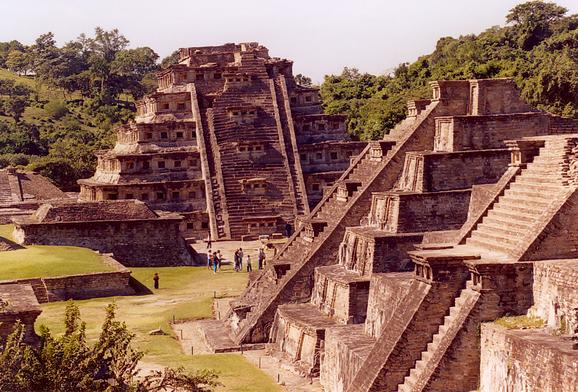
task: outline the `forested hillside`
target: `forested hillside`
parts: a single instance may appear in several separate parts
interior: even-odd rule
[[[152,74],[157,68],[158,55],[148,47],[128,49],[129,41],[116,30],[106,31],[97,27],[93,38],[82,34],[77,39],[57,48],[53,33],[42,34],[30,47],[15,41],[0,43],[0,168],[10,165],[23,166],[49,176],[64,190],[76,190],[76,179],[92,175],[96,161],[94,155],[95,150],[111,146],[114,141],[114,125],[128,121],[134,115],[134,101],[154,88]]]
[[[178,53],[174,53],[159,63],[158,55],[149,47],[129,48],[129,42],[119,31],[96,28],[93,37],[82,35],[58,48],[52,33],[42,34],[32,45],[26,46],[17,41],[0,42],[0,168],[10,165],[26,167],[48,176],[65,190],[76,190],[76,179],[91,176],[95,165],[94,150],[110,147],[114,141],[114,125],[128,121],[134,114],[134,101],[155,88],[153,73],[160,68],[176,61]],[[363,74],[353,68],[345,68],[341,75],[328,75],[320,87],[327,114],[348,114],[350,134],[364,140],[380,138],[405,116],[406,100],[413,98],[430,98],[430,80],[505,77],[513,77],[522,91],[523,97],[538,108],[569,117],[578,117],[578,15],[569,15],[566,9],[553,3],[533,1],[516,6],[506,16],[506,25],[492,27],[478,35],[440,38],[433,53],[420,57],[414,62],[399,65],[390,75]],[[297,74],[298,83],[309,84],[311,79]]]
[[[478,35],[466,35],[458,38],[444,37],[439,39],[433,53],[421,57],[411,64],[400,64],[391,75],[379,75],[363,74],[353,68],[345,68],[341,75],[327,75],[321,87],[326,113],[349,115],[349,131],[355,136],[365,140],[379,138],[405,116],[406,100],[413,98],[431,98],[428,82],[440,79],[459,79],[513,77],[521,89],[524,99],[537,107],[563,116],[578,117],[578,15],[567,15],[567,10],[553,3],[532,1],[516,6],[506,16],[506,25],[492,27]]]

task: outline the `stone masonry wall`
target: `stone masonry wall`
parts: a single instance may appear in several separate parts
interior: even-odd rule
[[[495,183],[502,176],[511,160],[509,151],[505,149],[481,150],[445,153],[435,152],[411,152],[406,155],[406,163],[403,175],[400,181],[401,188],[408,191],[425,192],[434,192],[470,188],[474,185],[479,184]]]
[[[60,245],[85,247],[105,253],[113,253],[115,258],[125,265],[136,266],[165,265],[192,265],[193,261],[179,232],[179,220],[170,220],[156,219],[152,220],[85,222],[77,222],[54,224],[34,224],[22,226],[16,225],[15,236],[19,243],[26,244]]]
[[[113,266],[117,271],[74,275],[58,277],[39,278],[8,280],[0,281],[0,285],[19,284],[30,284],[37,298],[39,303],[62,301],[70,299],[87,299],[91,298],[130,295],[134,294],[134,290],[130,285],[130,277],[131,271],[126,268],[108,256],[103,256],[105,263]]]
[[[534,281],[533,286],[534,300],[534,304],[529,313],[546,321],[547,325],[564,334],[578,334],[578,261],[574,259],[572,260],[561,260],[539,261],[534,263]]]
[[[578,351],[569,349],[569,343],[559,344],[558,339],[543,334],[539,331],[523,330],[508,330],[491,323],[482,325],[481,332],[481,375],[480,392],[575,392],[578,384]]]
[[[470,190],[465,190],[461,191],[454,191],[430,193],[399,194],[399,212],[397,230],[399,232],[422,232],[432,230],[451,230],[460,228],[467,218],[469,199],[470,201]]]

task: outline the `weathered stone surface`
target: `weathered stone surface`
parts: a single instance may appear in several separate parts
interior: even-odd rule
[[[546,333],[543,329],[509,330],[491,323],[484,323],[481,328],[481,347],[480,392],[575,392],[578,385],[578,350],[572,349],[572,341]]]
[[[307,213],[321,198],[325,189],[333,185],[351,161],[366,145],[362,142],[351,142],[346,132],[344,115],[323,115],[317,88],[300,86],[294,82],[291,61],[270,57],[267,48],[253,42],[181,49],[179,62],[157,73],[158,90],[137,103],[135,122],[119,128],[115,149],[98,153],[98,166],[93,178],[80,180],[82,200],[140,199],[157,209],[181,213],[185,218],[181,228],[185,235],[198,238],[241,239],[283,231],[286,224],[292,224],[297,215]]]
[[[38,338],[34,330],[34,323],[36,319],[41,312],[38,302],[30,285],[22,284],[9,284],[7,285],[0,285],[0,341],[3,341],[13,330],[15,323],[19,321],[24,324],[25,332],[24,340],[28,343],[33,344],[37,342]]]
[[[160,215],[151,210],[145,203],[133,200],[121,201],[71,203],[55,203],[42,205],[32,216],[13,218],[15,240],[21,244],[65,245],[85,247],[105,253],[112,253],[116,259],[125,265],[136,266],[190,265],[203,262],[195,259],[195,255],[180,235],[179,226],[183,218],[178,215]]]

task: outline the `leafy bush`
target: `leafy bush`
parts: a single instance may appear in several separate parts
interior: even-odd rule
[[[47,103],[44,107],[44,109],[47,115],[54,120],[57,120],[65,116],[69,112],[67,106],[63,101],[51,101]]]
[[[158,391],[209,392],[219,385],[216,374],[210,371],[199,371],[195,373],[186,373],[181,369],[166,369],[144,376],[139,375],[138,363],[143,356],[142,352],[134,350],[131,345],[134,335],[128,329],[126,324],[115,319],[116,306],[107,305],[106,316],[99,338],[93,346],[87,342],[85,325],[80,318],[80,310],[71,302],[66,306],[65,319],[65,333],[61,336],[55,336],[46,328],[42,326],[40,332],[40,344],[36,346],[24,345],[25,327],[19,322],[0,350],[0,391],[20,392],[29,391],[46,392],[63,391],[92,392],[147,392]]]

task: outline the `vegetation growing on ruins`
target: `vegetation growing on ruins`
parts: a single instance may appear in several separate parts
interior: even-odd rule
[[[401,64],[389,75],[373,75],[359,72],[356,68],[345,68],[340,75],[327,75],[320,88],[327,114],[345,114],[349,116],[349,132],[363,140],[378,139],[405,116],[406,100],[416,98],[431,98],[428,82],[433,80],[513,77],[521,90],[522,96],[526,101],[539,108],[563,116],[578,117],[578,15],[566,15],[568,10],[553,3],[531,1],[516,6],[507,14],[505,26],[494,26],[478,35],[470,34],[458,38],[444,37],[439,39],[435,50],[430,54],[422,56],[415,62]]]
[[[21,324],[17,324],[14,331],[0,348],[0,391],[36,391],[40,392],[69,391],[87,392],[98,391],[135,391],[179,391],[208,392],[220,385],[214,372],[206,370],[187,373],[182,369],[175,370],[168,368],[140,376],[138,365],[144,353],[133,348],[132,343],[135,335],[129,331],[126,324],[116,319],[116,306],[112,303],[105,308],[106,314],[97,339],[93,344],[88,343],[86,335],[86,325],[82,322],[78,307],[72,303],[68,303],[65,310],[63,334],[55,337],[47,327],[40,327],[40,343],[37,347],[24,344],[25,327]]]
[[[499,325],[508,329],[525,329],[540,328],[544,326],[544,321],[540,318],[536,317],[532,317],[524,315],[519,316],[506,316],[499,319],[494,322]]]
[[[0,42],[0,168],[10,165],[25,166],[52,179],[64,190],[77,190],[76,179],[90,177],[96,163],[94,152],[99,149],[111,147],[114,137],[113,126],[131,119],[134,111],[134,101],[154,88],[153,71],[178,61],[178,51],[158,63],[158,55],[149,47],[129,49],[128,40],[117,30],[107,31],[97,27],[93,37],[82,34],[75,40],[57,47],[52,33],[43,34],[29,47],[17,41]],[[360,72],[354,68],[345,68],[340,75],[327,75],[321,88],[327,114],[347,114],[350,134],[364,140],[380,138],[405,116],[406,100],[413,98],[429,98],[428,81],[439,79],[455,79],[513,77],[522,90],[522,96],[536,107],[561,115],[578,117],[578,15],[568,15],[565,9],[553,3],[531,1],[514,7],[506,17],[506,25],[492,27],[478,35],[470,34],[458,38],[446,37],[439,39],[433,53],[419,57],[416,62],[400,64],[390,75],[373,75]],[[297,74],[297,82],[307,85],[311,83],[310,78]]]
[[[212,317],[212,303],[214,292],[219,296],[231,296],[240,294],[246,284],[247,274],[235,274],[230,266],[224,266],[222,271],[215,275],[205,267],[131,268],[132,276],[154,295],[119,297],[113,299],[117,307],[118,319],[125,322],[130,331],[135,334],[133,341],[135,349],[143,352],[142,364],[147,367],[153,368],[169,366],[174,367],[182,366],[188,371],[211,369],[218,373],[219,380],[227,391],[276,391],[280,389],[268,376],[257,369],[240,354],[197,355],[193,357],[184,353],[169,324],[173,317],[178,321]],[[99,298],[89,300],[75,301],[79,308],[82,319],[85,323],[87,340],[92,343],[98,339],[101,325],[106,315],[104,309],[112,298]],[[54,333],[59,334],[65,332],[61,321],[67,304],[62,301],[42,305],[42,314],[38,317],[37,325],[44,324]],[[155,272],[160,273],[160,289],[154,291],[152,277]],[[159,327],[169,335],[149,335],[148,332]]]

